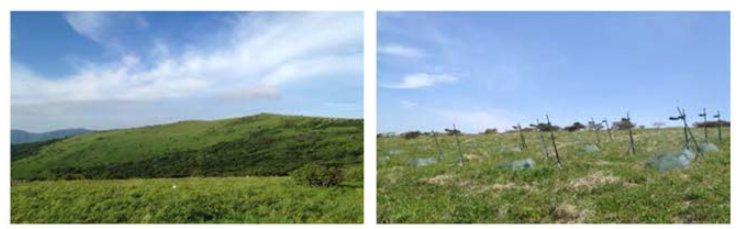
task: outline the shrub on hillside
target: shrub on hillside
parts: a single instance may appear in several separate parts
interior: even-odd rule
[[[626,120],[627,119],[623,119],[620,121],[613,122],[612,128],[620,130],[632,129],[633,128],[637,125],[636,124]]]
[[[423,134],[419,131],[411,131],[403,133],[401,135],[404,139],[408,139],[407,140],[416,138],[422,135]]]
[[[345,169],[344,176],[344,180],[351,182],[363,182],[364,180],[364,171],[363,166],[353,166]]]
[[[559,126],[555,125],[551,125],[551,126],[545,123],[541,123],[538,125],[534,124],[530,124],[530,127],[537,129],[537,130],[545,132],[546,131],[557,131],[561,128]]]
[[[575,122],[570,126],[566,126],[564,129],[567,131],[571,132],[580,130],[585,128],[585,126],[579,122]]]
[[[75,173],[73,174],[66,174],[61,177],[65,180],[81,180],[85,179],[85,176],[81,174]]]
[[[316,186],[320,186],[325,187],[335,186],[339,184],[343,181],[343,174],[341,169],[335,167],[331,167],[323,166],[315,164],[308,164],[290,173],[291,177],[298,183],[302,185]]]
[[[448,135],[460,135],[461,133],[461,131],[456,129],[445,129],[445,131],[446,131]]]
[[[698,122],[694,123],[693,125],[698,128],[702,128],[706,126],[707,128],[718,127],[716,126],[730,127],[730,122],[722,120],[723,121],[716,121]]]
[[[494,134],[498,133],[498,130],[495,128],[491,128],[493,129],[486,129],[484,132],[484,134]]]

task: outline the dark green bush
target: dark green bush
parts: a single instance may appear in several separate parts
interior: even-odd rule
[[[85,179],[85,176],[81,174],[75,173],[73,174],[65,174],[62,178],[65,180],[81,180]]]
[[[345,175],[344,177],[346,181],[353,182],[363,182],[364,180],[364,171],[363,166],[353,166],[346,169],[345,170]]]
[[[407,140],[416,138],[422,135],[423,134],[419,131],[411,131],[403,133],[401,135],[404,139],[408,139]]]
[[[339,184],[343,181],[343,174],[341,169],[335,167],[331,167],[323,166],[315,164],[307,164],[291,173],[291,177],[298,183],[302,185],[319,186],[329,187],[330,186],[335,186]]]

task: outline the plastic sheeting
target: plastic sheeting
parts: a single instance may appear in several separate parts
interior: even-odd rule
[[[497,152],[501,154],[507,153],[516,152],[522,152],[521,148],[517,147],[513,146],[515,147],[506,147],[502,149],[501,149]]]
[[[601,150],[595,145],[586,145],[581,148],[581,151],[586,152],[597,152]]]
[[[392,149],[390,150],[388,150],[387,153],[390,154],[399,154],[404,152],[402,150]]]
[[[712,143],[706,142],[699,144],[699,148],[700,148],[702,152],[714,152],[719,151],[718,147]]]
[[[501,167],[513,170],[531,169],[535,167],[535,166],[534,162],[532,158],[525,158],[527,159],[517,160],[503,163],[499,166]]]
[[[436,160],[432,157],[428,157],[430,158],[421,158],[411,161],[410,164],[411,165],[415,167],[421,167],[431,165],[436,163]]]
[[[680,152],[676,153],[657,154],[650,158],[645,165],[646,169],[647,168],[655,169],[662,172],[685,167],[691,164],[692,160],[695,158],[695,154],[689,150],[686,149]]]

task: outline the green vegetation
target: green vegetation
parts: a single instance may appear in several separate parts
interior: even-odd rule
[[[362,223],[362,191],[363,121],[359,119],[343,119],[261,114],[253,116],[212,121],[189,121],[139,128],[94,132],[43,142],[11,145],[11,222],[17,223]],[[330,170],[319,170],[321,185],[299,183],[286,176],[307,164]]]
[[[297,183],[304,185],[315,186],[324,186],[326,187],[339,185],[343,181],[344,177],[342,170],[335,167],[330,167],[313,164],[308,164],[292,172],[291,175]]]
[[[347,183],[333,188],[315,187],[295,185],[288,177],[231,177],[229,178],[191,178],[173,179],[169,178],[147,179],[61,181],[47,181],[15,183],[11,187],[11,223],[246,223],[362,223],[362,183]]]
[[[441,161],[437,157],[437,149],[431,135],[407,140],[400,137],[383,137],[378,139],[378,223],[730,223],[730,132],[728,128],[721,144],[717,144],[715,135],[709,135],[719,148],[719,152],[706,152],[704,158],[700,157],[687,167],[663,172],[645,168],[645,164],[654,154],[678,152],[682,145],[682,128],[633,130],[638,154],[629,154],[629,137],[626,130],[611,131],[615,140],[609,141],[603,133],[598,152],[583,151],[584,146],[594,144],[594,136],[588,131],[556,131],[556,138],[564,169],[559,171],[554,164],[553,151],[549,141],[551,158],[545,160],[539,133],[526,132],[528,148],[519,150],[519,133],[460,135],[465,161],[464,167],[457,166],[457,150],[453,136],[436,135],[444,155]],[[534,168],[512,170],[527,157],[533,160]],[[420,166],[415,160],[435,158],[435,164]],[[693,129],[694,135],[700,137],[701,129]]]
[[[343,167],[362,163],[362,120],[288,116],[262,114],[248,117],[210,121],[186,121],[164,125],[89,133],[49,142],[13,145],[12,152],[13,158],[11,173],[13,179],[58,179],[70,174],[77,174],[89,179],[207,176],[283,176],[307,163],[314,163]]]

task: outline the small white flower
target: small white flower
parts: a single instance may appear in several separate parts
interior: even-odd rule
[[[176,185],[172,185],[172,188],[175,189],[178,187]]]

